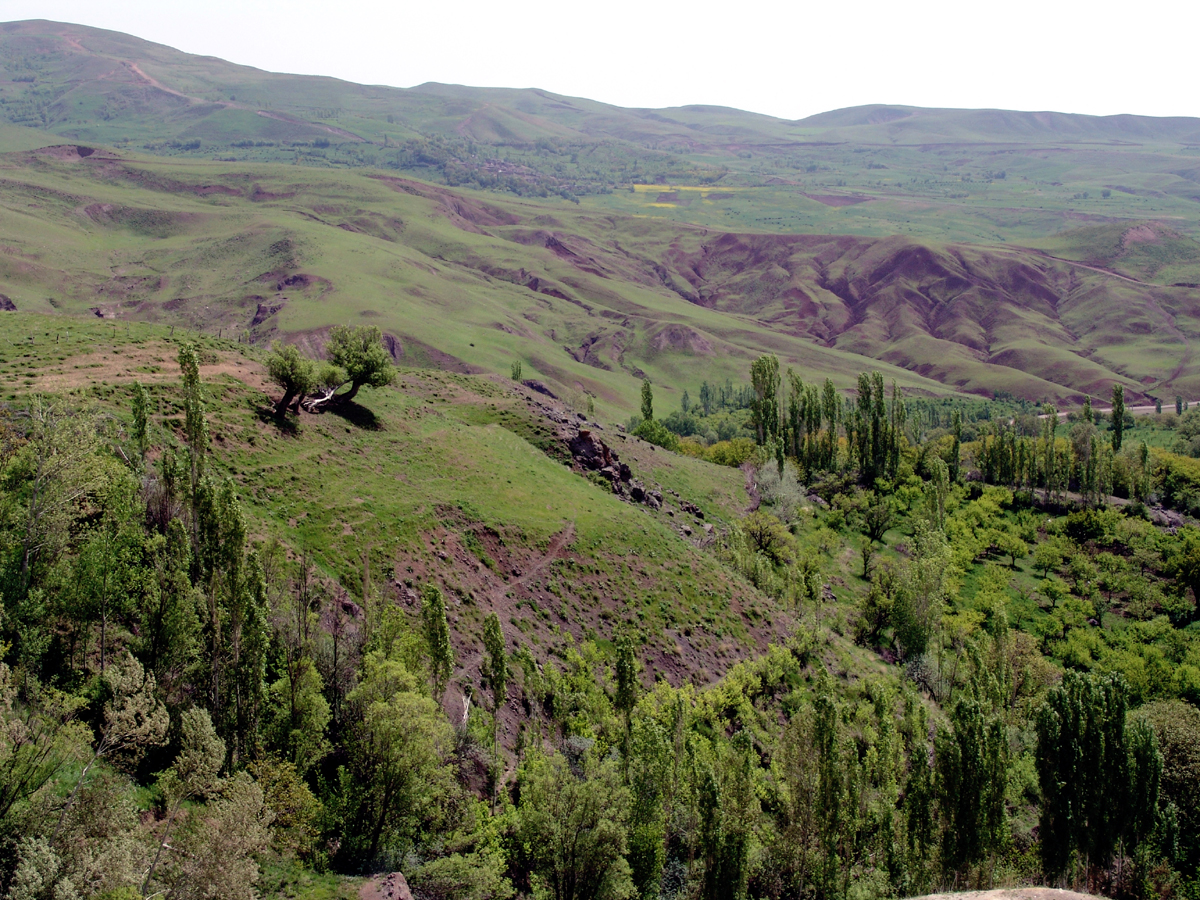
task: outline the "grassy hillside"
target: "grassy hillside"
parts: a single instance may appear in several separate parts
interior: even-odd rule
[[[1156,222],[1131,225],[1119,224],[1094,226],[1068,231],[1038,244],[1054,255],[1110,269],[1134,279],[1173,286],[1189,286],[1200,282],[1200,243]]]
[[[402,370],[396,387],[367,393],[346,415],[302,416],[298,426],[284,427],[262,411],[270,405],[262,364],[253,348],[208,336],[199,338],[216,473],[234,479],[257,541],[279,541],[292,552],[311,552],[325,576],[360,597],[371,590],[411,606],[421,585],[438,582],[454,599],[453,622],[461,672],[476,666],[483,616],[494,609],[543,657],[590,638],[607,640],[617,623],[635,621],[659,667],[675,681],[706,682],[740,659],[763,650],[788,622],[768,599],[723,569],[701,546],[708,537],[700,522],[680,509],[678,497],[696,504],[716,529],[741,515],[747,502],[741,471],[671,454],[593,423],[640,480],[667,493],[662,510],[627,503],[568,468],[566,407],[500,379],[428,370]],[[0,315],[0,376],[10,389],[0,402],[23,402],[33,393],[102,407],[124,419],[134,380],[150,390],[156,443],[181,441],[177,347],[192,334],[159,326],[66,321],[59,317],[7,312]]]
[[[564,398],[590,395],[609,415],[634,410],[641,379],[649,376],[669,407],[704,381],[744,380],[750,359],[769,351],[807,378],[849,386],[861,370],[875,366],[907,388],[928,393],[1005,391],[1033,401],[1105,397],[1116,380],[1134,395],[1191,395],[1200,388],[1189,346],[1200,330],[1200,289],[1147,286],[1035,252],[923,241],[719,232],[659,219],[598,214],[565,201],[522,200],[447,189],[370,170],[348,172],[293,166],[156,159],[71,145],[0,157],[0,291],[25,310],[174,324],[261,344],[281,336],[319,352],[329,325],[369,321],[391,335],[391,351],[401,364],[506,374],[514,360]]]

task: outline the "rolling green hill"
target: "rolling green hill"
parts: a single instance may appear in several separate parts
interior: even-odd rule
[[[49,131],[64,138],[168,156],[396,170],[445,184],[532,196],[576,198],[597,211],[656,216],[720,229],[878,236],[900,233],[924,239],[1025,244],[1079,226],[1157,220],[1186,235],[1197,236],[1199,119],[1126,116],[1094,117],[1056,113],[871,106],[825,113],[794,122],[717,106],[692,106],[663,110],[627,109],[537,89],[487,89],[430,83],[408,89],[358,85],[330,78],[274,74],[180,51],[112,32],[44,20],[0,24],[0,120]],[[731,197],[661,199],[677,187],[715,186]]]
[[[864,368],[879,366],[904,386],[927,393],[1004,391],[1034,401],[1104,397],[1115,380],[1133,395],[1189,393],[1200,387],[1189,344],[1200,332],[1200,289],[1141,284],[1035,251],[889,238],[790,236],[721,231],[637,216],[601,216],[565,201],[516,200],[461,192],[368,170],[340,171],[291,166],[154,159],[72,145],[6,154],[0,164],[0,290],[24,310],[163,322],[260,343],[282,336],[319,352],[327,327],[342,322],[371,322],[389,334],[398,361],[502,373],[517,359],[561,397],[590,395],[612,413],[634,409],[639,381],[649,376],[670,403],[705,380],[742,380],[752,358],[769,351],[807,377],[848,387]]]

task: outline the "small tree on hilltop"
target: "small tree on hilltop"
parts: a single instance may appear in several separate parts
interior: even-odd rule
[[[268,377],[283,390],[283,395],[276,405],[276,415],[283,415],[293,402],[297,408],[306,395],[312,393],[317,385],[315,362],[303,356],[295,345],[276,342],[272,346],[272,353],[267,362]]]
[[[334,326],[326,347],[331,365],[318,370],[315,380],[326,388],[326,395],[308,403],[308,408],[318,409],[330,404],[349,403],[363,386],[385,387],[395,379],[395,372],[390,356],[382,343],[382,332],[376,326]],[[342,394],[335,394],[336,390],[349,384],[349,390]]]

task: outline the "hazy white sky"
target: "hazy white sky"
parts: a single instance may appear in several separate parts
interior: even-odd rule
[[[696,103],[728,105],[793,119],[835,108],[878,102],[933,106],[1052,110],[1095,114],[1200,115],[1192,39],[1200,22],[1200,5],[1193,0],[1130,3],[1023,0],[992,4],[943,0],[826,2],[615,0],[592,4],[555,0],[404,0],[388,3],[365,0],[206,0],[198,4],[143,0],[0,0],[0,20],[46,18],[109,28],[182,49],[274,71],[331,75],[358,82],[407,86],[432,81],[488,86],[531,87],[628,106],[657,107]]]

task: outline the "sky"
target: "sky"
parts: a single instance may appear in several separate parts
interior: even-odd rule
[[[590,4],[557,0],[480,0],[372,2],[368,0],[207,0],[198,4],[153,0],[0,0],[0,21],[43,18],[113,29],[192,52],[279,72],[330,75],[357,82],[405,87],[432,81],[480,86],[533,87],[630,107],[662,107],[698,103],[730,106],[792,119],[828,110],[873,103],[1091,113],[1200,116],[1191,38],[1200,22],[1200,3],[1147,0],[1133,5],[1099,0],[1087,4],[1048,0],[1014,0],[999,4],[946,2],[942,0],[810,2],[615,0]]]

